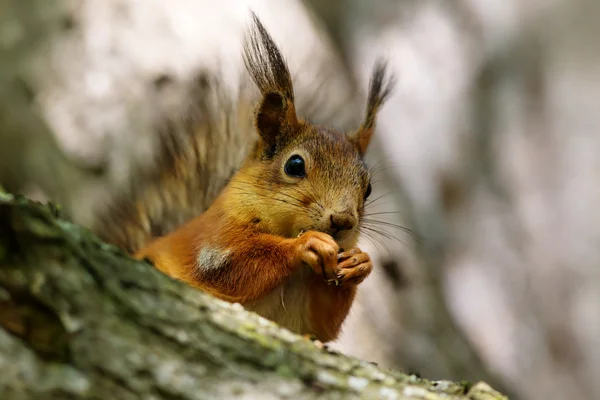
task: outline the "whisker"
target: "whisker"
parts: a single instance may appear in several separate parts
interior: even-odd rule
[[[381,247],[389,253],[390,253],[390,251],[386,244],[380,239],[372,233],[368,231],[362,231],[361,229],[360,233],[377,249],[378,249],[380,245]]]
[[[394,240],[405,246],[407,246],[407,244],[403,241],[397,237],[395,236],[390,232],[382,228],[377,228],[363,225],[362,228],[367,230],[375,234],[377,234],[389,240]]]
[[[394,239],[399,240],[392,236],[380,231],[372,229],[373,228],[366,227],[362,226],[364,227],[361,227],[361,232],[366,235],[368,235],[379,242],[382,247],[389,252],[390,252],[390,250],[386,243],[382,238],[389,240]],[[404,243],[401,244],[405,245]]]
[[[383,194],[375,198],[376,199],[369,200],[366,202],[365,203],[365,207],[367,207],[373,204],[377,201],[384,197],[389,195],[393,193],[392,192],[388,192],[388,193]]]
[[[383,203],[380,203],[376,205],[370,205],[364,207],[366,208],[371,208],[376,207],[378,208],[389,205],[396,205],[398,204],[391,200]]]
[[[291,206],[296,207],[304,211],[306,210],[306,208],[297,204],[292,203],[283,199],[281,199],[271,196],[266,195],[256,192],[244,191],[244,189],[233,186],[230,186],[234,189],[241,191],[241,194],[244,195],[251,197],[252,196],[258,196],[262,197],[267,198],[274,201],[278,201]]]
[[[395,239],[395,236],[390,233],[382,228],[379,228],[371,227],[367,225],[363,225],[362,228],[374,233],[376,233],[386,238],[387,239]]]
[[[369,213],[363,214],[363,217],[373,216],[375,215],[394,214],[402,215],[405,213],[398,211],[383,211],[385,212],[381,212]]]
[[[361,235],[372,244],[375,249],[379,250],[380,247],[382,250],[386,250],[389,252],[390,249],[388,248],[387,247],[383,241],[371,233],[369,232],[361,232]]]
[[[381,173],[382,172],[389,170],[401,168],[400,167],[399,165],[389,165],[384,167],[383,167],[376,171],[371,172],[371,177],[373,177]]]
[[[325,209],[321,203],[317,200],[317,196],[318,197],[316,189],[313,182],[309,180],[309,184],[314,195],[313,200],[323,211]]]
[[[367,218],[363,218],[363,222],[370,224],[381,225],[391,227],[410,234],[415,235],[414,231],[411,229],[407,227],[397,224],[385,221],[376,220]]]
[[[292,191],[300,196],[305,196],[312,202],[316,204],[323,209],[322,204],[317,200],[317,196],[316,191],[314,187],[314,183],[309,180],[309,183],[312,189],[312,193],[306,193],[302,191],[295,187],[290,186],[286,188]],[[286,193],[278,193],[280,194],[293,199],[301,204],[305,203],[302,200]],[[252,184],[257,187],[261,187],[266,190],[270,190],[269,187],[252,182],[242,182],[248,184]],[[241,172],[246,176],[259,180],[261,177],[245,172]]]
[[[383,158],[378,161],[372,166],[368,168],[368,172],[371,173],[372,173],[375,168],[386,160],[392,157],[392,155],[390,155],[388,156]]]
[[[267,187],[268,186],[261,185],[251,182],[238,182],[235,184],[242,184],[251,186],[260,189],[271,191],[271,188]],[[297,202],[299,206],[303,204],[302,200],[299,199],[286,193],[278,192],[276,194],[281,195],[291,199]]]

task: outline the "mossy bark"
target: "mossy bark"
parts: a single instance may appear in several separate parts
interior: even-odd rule
[[[56,207],[34,203],[24,198],[0,194],[0,391],[5,399],[40,398],[119,398],[170,398],[174,399],[277,398],[311,399],[316,398],[463,399],[499,399],[504,397],[482,383],[472,386],[448,382],[431,382],[380,368],[372,364],[331,352],[321,344],[290,333],[236,305],[225,303],[163,275],[146,263],[135,261],[119,250],[100,241],[86,230],[57,217]]]

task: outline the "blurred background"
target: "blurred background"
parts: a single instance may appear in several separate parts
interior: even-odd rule
[[[180,120],[198,104],[204,104],[196,119],[236,123],[239,148],[218,150],[224,155],[215,161],[234,169],[253,137],[248,123],[251,113],[230,111],[251,108],[257,98],[242,64],[241,44],[251,8],[257,13],[284,53],[294,77],[299,113],[311,120],[351,131],[362,119],[370,70],[378,56],[386,57],[396,77],[395,91],[380,113],[376,140],[367,158],[375,171],[373,201],[369,209],[372,229],[362,238],[362,246],[375,260],[374,274],[364,282],[343,335],[333,346],[343,352],[430,379],[484,380],[516,399],[600,399],[600,43],[600,3],[596,0],[243,0],[181,0],[177,2],[120,0],[0,0],[0,186],[35,198],[60,202],[70,218],[91,228],[106,205],[156,166],[156,151],[161,123]],[[225,181],[210,178],[197,207],[206,207]]]

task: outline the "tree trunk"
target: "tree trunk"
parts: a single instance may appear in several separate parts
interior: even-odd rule
[[[323,345],[290,333],[236,305],[225,303],[163,275],[146,263],[133,260],[121,251],[100,241],[84,229],[54,217],[56,208],[3,194],[0,203],[0,362],[3,372],[0,376],[0,387],[4,398],[171,398],[184,399],[207,398],[376,398],[437,399],[449,394],[458,399],[494,399],[503,397],[484,384],[472,386],[445,382],[430,382],[391,371],[385,371],[371,364],[328,351]]]

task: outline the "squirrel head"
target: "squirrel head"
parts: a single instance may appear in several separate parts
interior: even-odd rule
[[[262,99],[256,113],[255,124],[259,137],[253,150],[240,170],[232,179],[228,188],[228,197],[234,202],[229,209],[235,210],[236,218],[248,219],[242,223],[255,224],[258,230],[287,237],[295,237],[305,231],[314,230],[330,234],[342,248],[350,248],[356,244],[366,200],[371,192],[369,171],[363,159],[374,131],[377,112],[389,94],[392,86],[391,80],[387,78],[385,65],[382,61],[376,64],[370,83],[366,113],[363,123],[355,132],[349,134],[303,121],[296,114],[292,81],[288,67],[274,42],[257,17],[253,14],[253,26],[244,46],[244,59],[248,70],[261,92]]]

